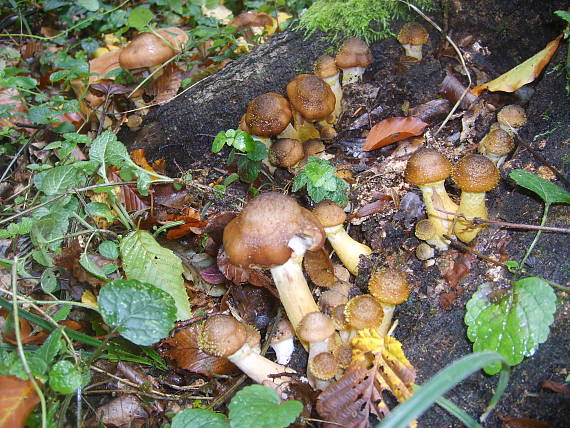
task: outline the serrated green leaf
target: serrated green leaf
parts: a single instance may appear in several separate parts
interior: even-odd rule
[[[570,204],[570,192],[566,191],[558,186],[536,175],[520,169],[512,170],[509,176],[520,186],[532,191],[542,198],[544,202],[548,205],[555,203],[563,203]]]
[[[39,124],[49,124],[51,119],[52,113],[51,109],[47,106],[43,105],[33,107],[28,110],[28,117],[32,123]]]
[[[63,165],[37,174],[34,178],[34,183],[38,189],[47,195],[55,195],[60,194],[74,187],[79,187],[82,183],[83,174],[74,167],[74,165]]]
[[[59,289],[59,285],[57,279],[53,270],[49,269],[45,269],[41,276],[40,283],[42,290],[47,293],[53,293]]]
[[[244,388],[236,394],[229,404],[229,414],[232,428],[283,428],[293,423],[300,414],[304,406],[298,400],[289,400],[280,404],[280,399],[276,391],[261,385],[252,385]]]
[[[230,423],[223,414],[220,413],[202,409],[193,408],[191,409],[185,409],[177,413],[172,420],[171,428],[230,428]]]
[[[261,163],[257,161],[253,161],[249,159],[245,156],[240,156],[238,160],[237,168],[240,179],[246,183],[251,183],[256,180],[259,174],[260,170]]]
[[[49,373],[49,386],[55,391],[64,394],[72,394],[81,386],[82,380],[81,374],[74,364],[66,360],[62,360],[52,366]]]
[[[89,152],[89,157],[91,161],[95,161],[99,163],[99,175],[104,178],[106,177],[106,168],[109,163],[120,167],[122,164],[119,154],[119,159],[115,158],[117,149],[113,150],[112,148],[116,143],[123,144],[118,142],[115,134],[108,130],[99,135],[92,143]],[[126,152],[126,147],[123,151]],[[115,155],[111,155],[112,152]]]
[[[512,366],[520,363],[524,357],[532,355],[541,343],[547,339],[549,332],[549,328],[554,318],[556,296],[550,286],[540,278],[532,277],[522,279],[514,283],[511,290],[498,303],[492,299],[494,288],[492,283],[483,283],[474,294],[467,304],[467,311],[465,317],[465,322],[468,327],[467,335],[473,343],[473,351],[489,350],[498,352]],[[501,369],[497,363],[484,368],[488,374],[495,374]]]
[[[323,182],[333,175],[335,170],[333,166],[326,161],[324,162],[320,159],[311,157],[304,169],[307,175],[308,180],[313,183],[317,187],[321,187]]]
[[[131,9],[127,22],[129,26],[137,29],[141,30],[150,23],[154,16],[154,15],[148,8],[141,6]]]
[[[173,328],[176,317],[176,309],[174,300],[169,294],[149,283],[144,283],[134,279],[127,280],[113,280],[101,289],[98,299],[98,303],[103,320],[109,325],[116,327],[121,335],[132,342],[139,345],[151,345],[166,337]]]
[[[128,278],[147,282],[169,293],[175,299],[177,310],[177,319],[181,320],[191,318],[190,307],[182,276],[183,270],[181,261],[172,251],[161,246],[156,241],[151,234],[145,231],[139,230],[133,232],[120,241],[120,251],[124,270]]]
[[[213,153],[217,153],[221,151],[225,145],[227,140],[226,134],[224,131],[220,131],[216,136],[213,141],[211,150]]]
[[[0,229],[0,238],[11,238],[29,233],[32,227],[33,221],[30,217],[25,217],[20,219],[19,223],[12,223],[8,225],[6,229]]]
[[[267,147],[264,143],[259,141],[255,141],[253,139],[251,140],[255,142],[254,143],[254,149],[248,152],[247,156],[250,160],[255,161],[262,161],[262,160],[267,158],[268,156],[268,151]]]
[[[98,248],[99,253],[104,257],[115,260],[119,257],[119,253],[117,245],[112,241],[106,240],[102,242],[101,243]]]
[[[79,260],[80,264],[86,271],[99,278],[103,279],[107,279],[105,273],[102,268],[92,261],[90,257],[86,253],[82,253]]]
[[[322,187],[318,187],[314,185],[311,181],[307,181],[307,192],[310,198],[316,203],[320,202],[325,199],[329,196],[329,192],[328,192]]]
[[[86,205],[85,209],[88,214],[92,216],[102,217],[109,222],[113,222],[116,218],[115,214],[113,212],[106,204],[99,202],[91,202]]]
[[[50,81],[54,83],[58,82],[67,78],[72,72],[69,70],[62,70],[52,73],[49,77]]]
[[[100,6],[98,0],[77,0],[77,4],[85,9],[89,11],[94,12],[98,10]]]
[[[292,190],[294,192],[296,192],[305,187],[308,181],[308,179],[306,174],[304,170],[301,170],[301,171],[297,173],[293,181]]]
[[[53,330],[45,341],[34,353],[35,356],[43,360],[48,365],[52,363],[55,358],[60,352],[63,348],[64,343],[62,337],[62,332],[60,329]]]

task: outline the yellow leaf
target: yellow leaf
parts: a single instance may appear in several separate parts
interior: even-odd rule
[[[81,297],[81,302],[88,305],[93,307],[94,309],[98,309],[97,300],[93,293],[92,292],[87,290],[88,291],[84,291]]]
[[[548,63],[556,51],[562,36],[562,34],[555,39],[548,43],[546,47],[532,57],[495,79],[482,85],[472,88],[471,93],[479,96],[483,90],[496,91],[513,92],[524,85],[533,81],[537,78]]]

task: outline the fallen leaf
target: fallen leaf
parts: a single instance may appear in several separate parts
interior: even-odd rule
[[[27,110],[18,91],[13,88],[0,89],[0,106],[12,106],[6,112],[9,116],[9,118],[4,118],[0,119],[0,129],[5,126],[14,127],[14,122],[17,122],[25,124],[31,123],[25,114]],[[32,128],[20,128],[29,133],[34,131]]]
[[[446,99],[436,99],[412,108],[408,112],[409,116],[416,117],[425,122],[430,123],[435,123],[439,121],[444,119],[448,114],[452,107],[450,102]]]
[[[182,225],[169,229],[167,233],[167,239],[178,239],[192,233],[199,235],[203,233],[202,228],[206,226],[207,222],[200,220],[200,213],[192,208],[188,207],[185,210],[185,215],[170,215],[165,218],[167,222],[185,221]]]
[[[142,200],[139,194],[135,189],[135,186],[116,186],[115,190],[119,199],[124,205],[127,211],[129,212],[146,210],[149,206]],[[123,181],[112,169],[108,173],[108,178],[110,182],[121,182]]]
[[[562,34],[555,39],[548,43],[545,48],[530,58],[493,80],[482,85],[479,85],[470,91],[477,96],[481,94],[483,90],[493,91],[513,92],[525,85],[535,80],[550,61],[557,49],[562,36]]]
[[[366,139],[363,146],[362,151],[371,151],[410,137],[421,135],[428,124],[415,117],[394,117],[385,119],[373,126]]]
[[[264,329],[270,324],[275,317],[276,299],[267,289],[246,284],[245,286],[233,285],[230,289],[230,293],[234,305],[237,310],[240,317],[247,323],[253,325],[258,329]]]
[[[103,423],[106,426],[137,426],[133,420],[137,418],[145,419],[149,417],[143,406],[143,404],[135,395],[129,394],[127,395],[122,395],[101,406],[96,409],[96,421],[89,421],[88,426],[96,427]]]
[[[4,376],[0,376],[0,409],[3,409],[0,413],[0,428],[17,428],[24,427],[27,417],[40,401],[30,380],[23,380],[14,376]]]
[[[303,265],[309,277],[314,284],[320,287],[330,288],[335,284],[336,280],[334,274],[334,268],[327,252],[324,248],[314,251],[306,251],[303,261]]]
[[[505,417],[499,416],[499,418],[502,422],[502,428],[546,428],[550,427],[550,424],[540,421],[533,419],[527,418],[523,418]]]
[[[476,256],[472,254],[463,253],[459,253],[456,258],[450,270],[447,271],[442,275],[453,288],[457,287],[459,281],[469,274],[473,266],[473,264],[476,260]]]
[[[365,217],[381,212],[385,210],[389,207],[393,205],[393,200],[391,196],[386,194],[382,194],[379,198],[372,202],[366,204],[356,211],[351,218],[360,218]]]
[[[446,76],[440,86],[440,94],[452,104],[455,105],[467,88],[454,76],[452,72],[448,69],[446,72]],[[477,96],[469,91],[467,91],[461,101],[460,108],[466,110],[477,100]]]
[[[553,392],[565,394],[570,394],[570,387],[567,386],[557,382],[550,380],[544,380],[541,384],[542,388]]]
[[[272,283],[271,279],[261,272],[255,269],[242,268],[242,267],[232,264],[229,260],[229,258],[225,252],[220,248],[217,259],[217,264],[220,271],[227,279],[237,285],[248,283],[256,286],[265,288],[278,298],[278,294]]]

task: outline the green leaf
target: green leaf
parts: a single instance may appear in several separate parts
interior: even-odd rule
[[[304,406],[298,400],[289,400],[280,404],[280,399],[276,391],[261,385],[252,385],[244,388],[236,394],[229,404],[229,414],[232,428],[248,428],[252,427],[261,428],[283,428],[293,423],[300,414]]]
[[[0,238],[11,238],[26,234],[30,232],[32,227],[33,221],[30,217],[22,217],[18,223],[10,223],[6,229],[0,229]]]
[[[94,12],[98,10],[100,6],[98,0],[78,0],[77,3],[80,6],[89,11]]]
[[[98,299],[98,303],[103,320],[109,325],[117,328],[121,335],[132,342],[139,345],[151,345],[168,336],[174,325],[176,318],[176,309],[174,300],[169,294],[149,283],[144,283],[134,279],[127,280],[115,280],[102,287]]]
[[[260,161],[253,161],[249,159],[245,156],[240,156],[238,160],[237,168],[240,179],[246,183],[251,183],[256,180],[259,174],[261,165]]]
[[[253,150],[248,152],[247,156],[250,160],[257,161],[262,161],[262,160],[267,158],[268,156],[268,151],[267,146],[263,143],[259,141],[254,141],[255,146]]]
[[[190,307],[182,275],[183,269],[181,261],[172,251],[161,246],[156,241],[151,234],[145,231],[139,230],[133,232],[120,241],[120,251],[124,270],[128,278],[147,282],[165,291],[173,297],[176,303],[178,320],[190,319],[191,315]]]
[[[142,6],[140,6],[131,10],[127,21],[129,26],[138,29],[136,30],[141,30],[145,27],[151,22],[155,15],[147,8]]]
[[[308,178],[304,170],[301,170],[301,171],[297,173],[293,181],[292,190],[294,192],[296,192],[305,187],[308,181]]]
[[[241,130],[237,130],[232,140],[228,144],[243,152],[248,152],[246,153],[253,152],[256,148],[256,141],[246,132]]]
[[[115,260],[119,257],[119,253],[117,245],[113,241],[105,240],[99,245],[98,250],[100,254],[104,257]]]
[[[74,364],[67,360],[63,360],[54,364],[51,368],[49,374],[49,386],[55,391],[64,394],[72,394],[81,386],[82,380],[81,374]]]
[[[45,269],[41,276],[40,283],[42,290],[47,293],[53,293],[59,289],[59,284],[55,275],[54,271],[50,269]]]
[[[116,218],[115,214],[113,212],[106,204],[99,202],[91,202],[86,205],[85,209],[88,214],[92,216],[102,217],[109,222],[113,222]]]
[[[89,157],[91,161],[95,161],[99,163],[99,175],[104,178],[106,177],[106,170],[107,164],[112,164],[120,167],[124,162],[121,161],[121,156],[122,152],[121,148],[117,149],[111,148],[117,143],[122,146],[122,143],[118,142],[115,134],[108,130],[98,136],[92,143],[89,152]],[[128,157],[128,153],[123,145],[123,147],[127,157]],[[121,152],[117,156],[117,151]]]
[[[50,365],[63,348],[64,343],[62,339],[62,331],[58,329],[53,331],[52,331],[48,337],[42,345],[35,351],[34,355],[46,362],[46,365]]]
[[[555,14],[556,15],[568,22],[570,22],[570,13],[569,11],[559,10],[554,12]]]
[[[53,73],[49,76],[50,81],[55,83],[65,79],[73,73],[69,70],[61,70]]]
[[[171,428],[230,428],[230,423],[223,414],[207,410],[195,408],[190,409],[185,409],[177,413],[172,420]]]
[[[556,297],[551,287],[542,279],[535,277],[528,277],[515,282],[505,296],[498,301],[493,294],[495,289],[492,283],[483,283],[474,294],[467,304],[467,311],[465,317],[465,322],[468,327],[467,335],[473,343],[474,352],[487,350],[496,351],[512,366],[520,363],[524,357],[532,355],[541,343],[546,341],[556,308]],[[496,363],[484,367],[487,374],[496,374],[500,369],[500,365]]]
[[[521,169],[511,171],[509,176],[520,186],[532,191],[538,195],[547,205],[554,203],[561,203],[570,204],[570,192],[566,191],[558,186],[538,176]]]
[[[99,278],[103,279],[107,279],[106,275],[104,270],[91,260],[91,259],[84,251],[81,255],[79,260],[80,264],[86,271]]]
[[[37,174],[34,178],[34,183],[38,189],[48,195],[56,195],[64,192],[71,188],[79,187],[82,183],[83,174],[74,167],[74,165],[63,165]]]
[[[333,166],[328,163],[328,161],[314,157],[310,157],[309,160],[304,169],[307,175],[308,180],[312,182],[316,187],[322,186],[323,181],[328,179],[332,174],[333,176],[335,170]]]
[[[220,131],[216,136],[214,139],[211,150],[213,153],[217,153],[221,151],[225,145],[227,141],[226,133],[224,131]]]
[[[51,119],[52,113],[51,109],[45,105],[41,105],[30,108],[28,112],[28,117],[30,121],[36,124],[49,124]]]

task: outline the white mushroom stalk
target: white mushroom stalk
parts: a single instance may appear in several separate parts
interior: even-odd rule
[[[365,67],[360,67],[352,67],[344,69],[343,68],[342,85],[345,86],[357,82],[362,79],[365,69]]]
[[[372,254],[372,249],[366,245],[355,240],[347,233],[342,224],[336,226],[324,228],[327,238],[343,264],[354,276],[358,275],[358,267],[361,255],[368,257]]]
[[[274,351],[276,355],[276,359],[278,363],[284,365],[289,364],[292,355],[294,350],[294,342],[293,337],[290,337],[280,342],[272,343],[270,346]]]
[[[240,370],[255,382],[261,384],[278,386],[285,381],[278,378],[272,378],[270,375],[281,373],[296,373],[294,370],[272,361],[254,352],[250,346],[247,343],[235,353],[227,357],[229,361],[236,365]]]

